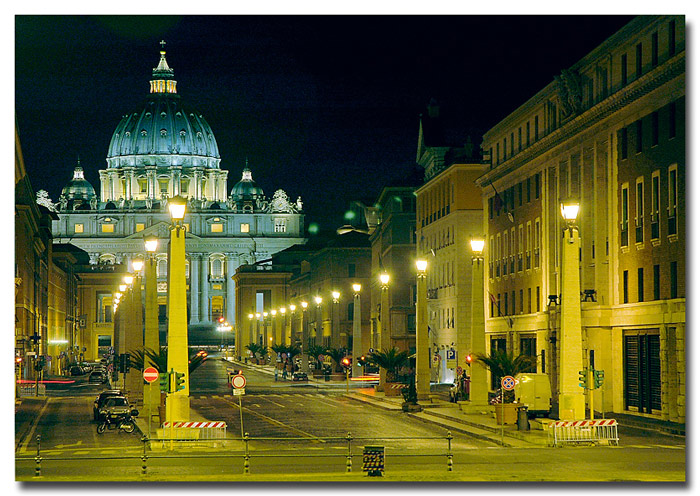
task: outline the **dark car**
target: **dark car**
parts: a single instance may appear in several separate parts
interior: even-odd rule
[[[112,396],[107,398],[103,404],[99,409],[98,414],[100,418],[104,418],[107,414],[113,417],[118,417],[128,415],[137,416],[139,412],[130,405],[126,397],[122,396]]]
[[[107,399],[113,397],[125,397],[123,392],[119,390],[105,390],[98,395],[94,402],[93,411],[94,419],[97,420],[99,416],[99,410],[104,404]]]
[[[304,372],[294,372],[292,378],[293,381],[307,381],[308,377],[306,373]]]
[[[106,374],[100,371],[92,371],[89,376],[88,381],[90,383],[94,383],[103,384],[107,382],[107,378]]]

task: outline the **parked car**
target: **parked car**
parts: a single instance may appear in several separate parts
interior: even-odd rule
[[[307,374],[304,372],[294,372],[292,378],[293,381],[307,381],[308,379]]]
[[[126,415],[137,416],[139,412],[130,404],[126,397],[122,396],[109,396],[98,410],[98,418],[103,418],[107,415],[111,416],[112,418]]]
[[[100,393],[95,399],[93,407],[93,411],[94,419],[97,420],[99,416],[99,410],[104,404],[107,399],[113,397],[125,397],[124,393],[120,390],[112,389],[114,390],[106,390]]]
[[[73,376],[80,376],[84,375],[88,372],[87,369],[79,365],[73,365],[69,370],[70,375]]]
[[[89,377],[88,380],[89,383],[96,383],[103,384],[107,382],[108,382],[108,380],[106,374],[101,371],[94,370],[96,371],[91,372]]]

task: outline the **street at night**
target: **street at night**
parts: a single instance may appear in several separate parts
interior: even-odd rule
[[[686,29],[691,23],[684,13],[649,15],[560,14],[517,4],[527,16],[504,4],[501,15],[452,15],[433,5],[416,15],[274,15],[18,15],[14,17],[15,139],[13,372],[16,482],[272,482],[277,481],[686,482],[687,380],[687,229]]]

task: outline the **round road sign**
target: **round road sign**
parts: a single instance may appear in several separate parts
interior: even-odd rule
[[[244,388],[246,384],[246,380],[244,376],[239,374],[238,375],[234,375],[231,381],[233,388],[238,389],[242,389]]]
[[[501,385],[504,390],[510,390],[514,389],[516,383],[515,379],[511,376],[504,376],[501,381]]]
[[[158,380],[159,376],[158,370],[153,367],[147,367],[143,372],[143,376],[144,380],[150,383],[154,382],[154,381]]]

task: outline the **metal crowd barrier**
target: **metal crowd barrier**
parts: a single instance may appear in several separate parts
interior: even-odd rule
[[[619,439],[617,430],[618,424],[616,420],[612,419],[602,419],[598,420],[558,421],[550,423],[548,431],[548,440],[550,445],[555,446],[562,446],[565,444],[583,444],[618,445]]]
[[[19,397],[27,397],[36,396],[36,384],[24,384],[19,386]],[[40,382],[38,389],[38,396],[45,396],[46,392],[46,385],[41,383]]]
[[[172,430],[174,440],[185,441],[196,440],[201,441],[226,440],[227,423],[222,421],[186,422],[181,422],[175,422],[172,427],[170,422],[163,422],[162,426],[163,432],[167,435],[163,436],[170,439],[170,433]]]

